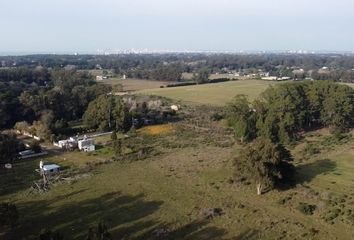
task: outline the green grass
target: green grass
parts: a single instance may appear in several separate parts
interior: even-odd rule
[[[241,80],[239,81],[233,81],[220,83],[199,85],[191,86],[187,86],[171,88],[164,88],[144,90],[140,91],[140,93],[147,94],[156,95],[170,98],[187,102],[191,102],[195,103],[217,105],[223,105],[231,100],[235,95],[240,94],[244,94],[248,96],[251,100],[257,98],[261,92],[268,88],[271,84],[279,84],[275,82],[269,82],[258,80]]]
[[[296,210],[297,201],[314,201],[310,198],[304,196],[292,201],[293,207],[288,205],[280,206],[276,203],[277,199],[285,197],[296,191],[291,190],[284,192],[271,192],[261,197],[257,197],[252,187],[236,187],[228,183],[228,179],[232,174],[230,162],[223,163],[220,158],[229,158],[232,152],[210,146],[209,148],[190,148],[178,150],[152,160],[140,161],[129,163],[114,163],[101,166],[95,170],[95,175],[72,184],[66,184],[58,185],[46,194],[26,196],[19,194],[12,197],[20,209],[22,226],[13,236],[30,236],[44,227],[59,231],[75,239],[83,239],[88,227],[101,220],[107,223],[115,239],[144,239],[143,235],[151,237],[151,230],[165,226],[172,231],[176,239],[227,239],[244,234],[257,234],[262,231],[262,239],[273,239],[281,235],[282,230],[286,229],[289,239],[298,237],[314,228],[320,230],[319,239],[326,237],[342,236],[342,239],[349,239],[351,232],[341,233],[345,226],[340,225],[332,226],[321,221],[315,216],[306,216]],[[301,170],[305,175],[311,177],[310,186],[320,188],[330,185],[331,180],[343,184],[339,193],[345,193],[353,178],[349,174],[354,165],[349,162],[350,156],[342,158],[337,160],[337,169],[346,175],[344,179],[338,175],[323,175],[324,170],[315,165]],[[213,207],[220,207],[225,211],[225,215],[212,221],[205,222],[200,220],[200,210]],[[299,222],[307,227],[300,228],[295,224]],[[277,222],[277,226],[271,229],[271,222]],[[350,168],[345,170],[348,163]],[[237,207],[242,204],[244,208]]]
[[[0,174],[1,188],[0,201],[10,201],[17,204],[20,214],[20,225],[2,238],[7,239],[37,239],[38,232],[43,228],[61,231],[69,239],[84,239],[89,227],[102,220],[106,222],[114,239],[157,239],[153,231],[157,229],[166,228],[170,232],[169,239],[281,239],[353,239],[354,233],[353,226],[348,223],[348,216],[341,214],[348,212],[352,206],[354,195],[353,183],[354,179],[354,154],[353,141],[342,143],[328,141],[328,134],[320,132],[314,137],[307,136],[306,140],[315,141],[322,144],[326,141],[331,144],[331,148],[321,148],[321,152],[299,162],[302,153],[295,146],[294,151],[298,186],[289,189],[272,191],[257,197],[255,186],[251,185],[245,186],[230,182],[233,176],[233,159],[237,154],[240,146],[221,147],[214,143],[220,139],[227,140],[230,136],[217,130],[220,123],[203,122],[203,115],[196,111],[200,128],[195,128],[187,123],[175,123],[175,131],[167,134],[140,139],[144,144],[159,148],[161,154],[139,161],[116,162],[95,166],[89,177],[70,183],[58,184],[45,194],[28,194],[27,190],[32,180],[40,178],[33,170],[38,164],[39,159],[25,160],[16,168],[16,174]],[[70,168],[80,168],[87,163],[110,159],[113,153],[111,147],[102,147],[94,154],[74,152],[48,157],[48,161],[55,162]],[[214,219],[206,221],[201,219],[201,210],[210,208],[221,208],[225,214]],[[317,206],[312,215],[306,215],[297,209],[300,203]],[[137,139],[129,139],[131,144],[143,136],[138,134]],[[170,147],[173,142],[177,147]],[[205,131],[206,123],[209,130]]]

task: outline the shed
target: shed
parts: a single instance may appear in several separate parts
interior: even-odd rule
[[[60,166],[55,164],[49,164],[47,165],[43,165],[42,170],[43,172],[47,174],[58,173],[60,170]]]

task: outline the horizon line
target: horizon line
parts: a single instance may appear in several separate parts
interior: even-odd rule
[[[41,55],[99,55],[99,56],[106,55],[115,55],[134,54],[138,55],[149,54],[184,54],[188,53],[193,54],[242,54],[300,54],[304,55],[309,54],[354,54],[354,50],[307,50],[303,49],[283,50],[161,50],[139,49],[119,49],[115,50],[113,49],[90,51],[74,51],[70,50],[54,51],[0,51],[0,57],[13,56],[18,56]]]

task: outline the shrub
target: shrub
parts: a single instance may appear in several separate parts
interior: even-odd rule
[[[283,198],[278,201],[278,204],[284,205],[285,204],[293,198],[289,196],[284,198]]]
[[[210,116],[210,120],[215,121],[219,121],[223,119],[225,117],[223,115],[217,112],[215,113],[214,113]]]
[[[304,152],[306,156],[310,156],[320,153],[320,150],[312,144],[310,143],[306,145],[304,149]]]
[[[325,219],[326,221],[330,221],[336,219],[339,215],[341,212],[341,210],[339,209],[333,209],[335,210],[331,210],[326,216]]]
[[[299,211],[306,215],[313,215],[313,214],[316,209],[316,205],[313,205],[305,203],[300,202],[297,208]]]

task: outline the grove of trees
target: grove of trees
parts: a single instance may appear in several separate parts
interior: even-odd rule
[[[111,87],[103,84],[96,84],[92,76],[84,72],[76,71],[54,70],[50,70],[43,68],[28,69],[26,68],[11,68],[7,69],[0,69],[0,129],[11,128],[18,122],[17,126],[18,130],[26,131],[45,139],[50,139],[54,135],[64,134],[68,126],[68,121],[75,121],[81,119],[90,102],[99,96],[111,92]]]
[[[228,106],[226,112],[228,124],[235,130],[235,136],[240,142],[250,141],[258,137],[264,137],[270,139],[274,142],[279,142],[288,144],[296,140],[301,132],[313,129],[319,127],[329,127],[332,132],[338,133],[343,132],[350,128],[353,124],[354,106],[354,90],[348,86],[338,84],[328,81],[305,81],[307,82],[289,83],[281,84],[267,89],[261,96],[261,98],[256,100],[251,103],[245,96],[236,96]]]
[[[83,117],[84,122],[89,128],[93,128],[102,130],[106,130],[127,131],[131,128],[132,124],[132,118],[128,108],[125,105],[122,98],[118,96],[116,96],[109,94],[111,95],[101,95],[95,100],[90,103]]]

